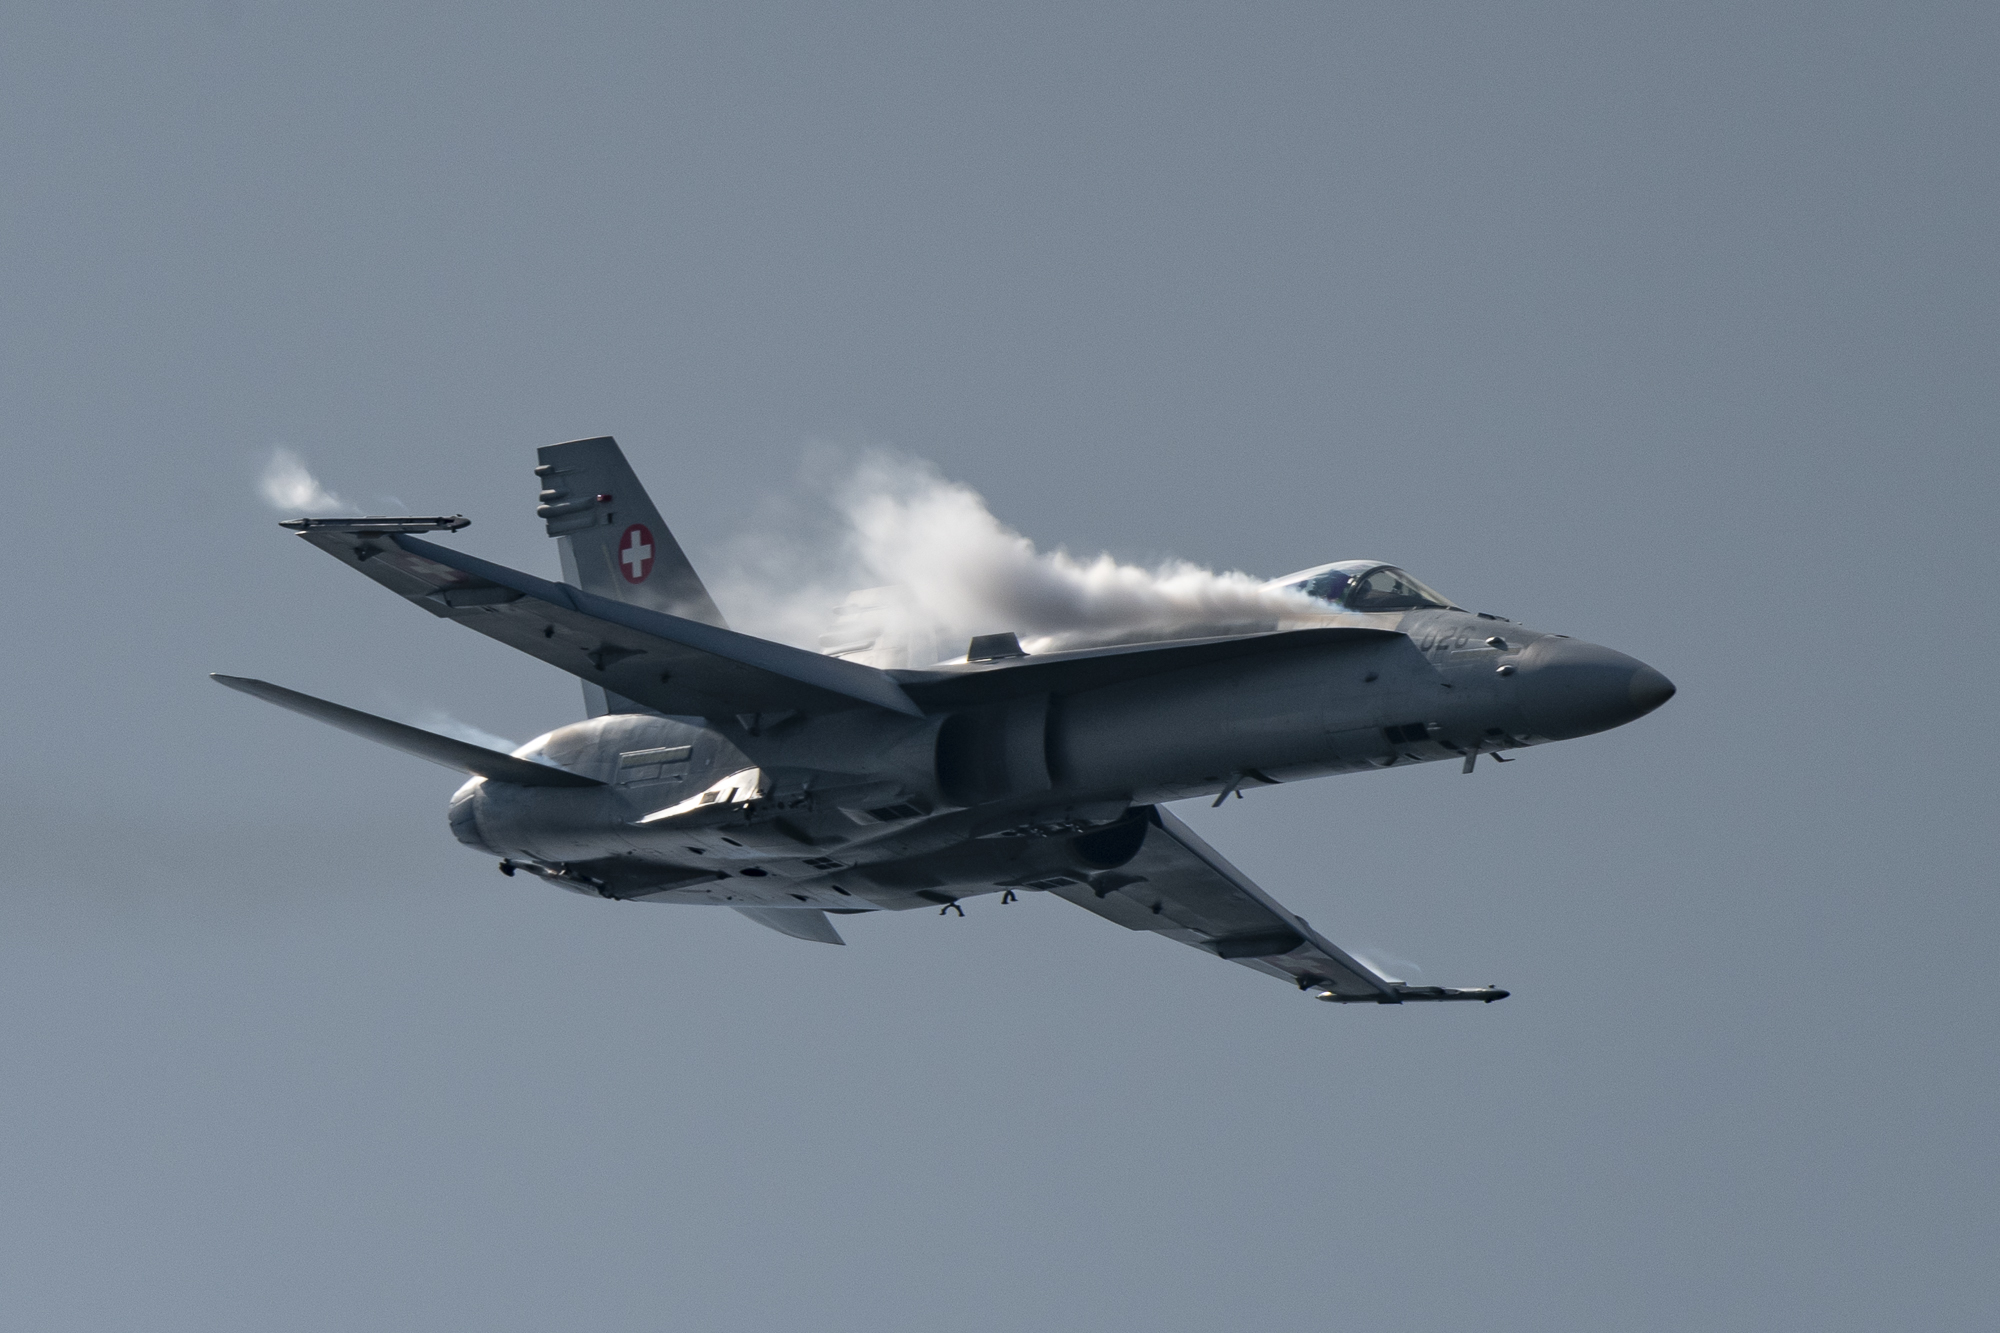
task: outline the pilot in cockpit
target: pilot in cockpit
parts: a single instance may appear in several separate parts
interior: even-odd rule
[[[1371,561],[1347,561],[1310,570],[1276,581],[1279,586],[1295,590],[1348,611],[1373,612],[1452,607],[1450,602],[1400,568]]]

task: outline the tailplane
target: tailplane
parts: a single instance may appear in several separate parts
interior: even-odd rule
[[[539,449],[536,475],[542,481],[537,515],[545,520],[548,535],[557,539],[564,581],[596,595],[726,629],[726,621],[611,436],[564,442]],[[588,715],[652,711],[587,682],[584,691]]]
[[[441,765],[495,781],[525,786],[578,788],[604,786],[595,779],[423,730],[260,681],[212,673],[211,678],[230,688],[331,725],[351,733]]]

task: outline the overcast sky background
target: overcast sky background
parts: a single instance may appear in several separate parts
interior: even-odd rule
[[[0,930],[0,1309],[10,1327],[57,1330],[481,1330],[1988,1329],[2000,1298],[1995,1033],[1995,79],[1994,5],[295,5],[10,5],[0,51],[0,416],[8,457],[4,912]],[[359,505],[471,515],[457,546],[553,577],[556,555],[532,514],[536,445],[614,432],[699,566],[714,569],[815,440],[885,444],[934,461],[1040,544],[1276,574],[1333,558],[1390,558],[1467,605],[1614,646],[1661,667],[1682,692],[1655,716],[1463,778],[1452,765],[1322,781],[1182,811],[1206,837],[1334,938],[1421,966],[1413,980],[1511,987],[1498,1005],[1341,1009],[1047,898],[854,921],[842,951],[790,941],[729,913],[591,902],[498,874],[443,826],[452,775],[215,687],[204,672],[243,673],[413,720],[434,708],[518,740],[581,715],[573,680],[414,610],[276,528],[254,482],[278,444]]]

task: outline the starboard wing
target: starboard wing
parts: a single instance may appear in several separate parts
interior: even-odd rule
[[[1394,1004],[1412,1001],[1491,1000],[1505,998],[1509,992],[1490,987],[1468,989],[1409,985],[1386,976],[1317,933],[1300,917],[1281,905],[1165,809],[1155,806],[1133,812],[1145,827],[1138,851],[1117,868],[1088,875],[1063,876],[1033,884],[1129,929],[1151,931],[1294,984],[1333,1002]]]

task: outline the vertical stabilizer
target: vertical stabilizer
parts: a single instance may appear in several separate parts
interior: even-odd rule
[[[560,443],[539,449],[536,473],[541,485],[537,515],[545,520],[548,534],[557,539],[565,581],[600,596],[724,628],[725,620],[612,437],[606,436]],[[591,717],[609,712],[650,711],[585,682],[586,706]]]

